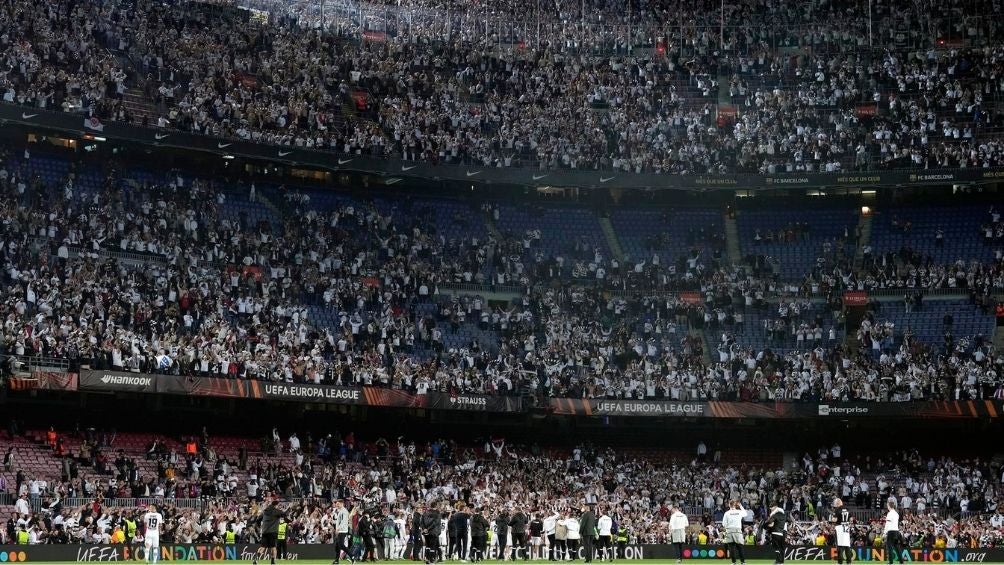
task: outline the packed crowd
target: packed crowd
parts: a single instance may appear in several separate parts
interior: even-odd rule
[[[864,50],[866,33],[860,6],[841,11],[821,1],[792,6],[746,1],[722,7],[706,1],[682,9],[674,3],[642,2],[628,12],[614,2],[560,2],[546,8],[523,1],[496,4],[486,13],[479,5],[425,1],[395,8],[332,3],[324,27],[315,25],[319,14],[289,14],[289,10],[319,10],[314,4],[260,0],[254,4],[277,17],[246,20],[222,9],[196,9],[189,5],[112,3],[99,9],[87,4],[49,5],[25,2],[5,6],[6,59],[0,87],[7,102],[257,142],[442,163],[666,173],[776,172],[1000,166],[1004,154],[996,135],[1001,118],[994,103],[1000,84],[1000,50],[985,39],[1001,32],[996,5],[977,9],[981,17],[966,19],[967,47],[943,48],[921,39],[912,26],[958,32],[957,12],[970,9],[951,1],[941,10],[875,2],[876,44],[894,46],[883,52]],[[133,117],[123,98],[128,89],[144,92],[158,116]],[[508,22],[525,20],[528,13],[543,19],[544,37],[531,41]],[[739,114],[719,113],[719,90],[727,89]],[[380,40],[360,40],[358,32],[381,21]],[[799,55],[779,54],[779,49],[800,45]],[[590,46],[607,46],[614,55],[597,54]],[[523,47],[499,49],[503,37]],[[723,15],[737,25],[719,27]]]
[[[6,369],[17,369],[23,356],[66,358],[76,367],[305,383],[392,387],[420,394],[430,391],[572,397],[693,400],[712,399],[763,401],[973,399],[1004,396],[1004,361],[981,336],[961,336],[945,349],[907,339],[881,340],[874,356],[866,339],[858,351],[842,345],[844,323],[839,302],[831,299],[821,310],[787,286],[742,267],[727,267],[699,252],[678,262],[620,265],[585,246],[566,260],[537,252],[534,242],[468,235],[448,238],[434,230],[436,211],[414,201],[393,209],[347,199],[330,209],[310,206],[308,194],[282,189],[295,209],[295,221],[257,223],[225,211],[229,199],[241,200],[249,189],[190,177],[178,172],[138,183],[116,164],[108,164],[98,188],[81,182],[79,163],[54,187],[30,176],[23,165],[12,164],[0,171],[0,192],[4,194],[2,319]],[[489,273],[517,277],[527,292],[509,303],[492,303],[477,295],[439,293],[442,283],[485,282]],[[600,284],[551,286],[550,280],[567,280],[587,260],[586,274],[611,269]],[[669,281],[700,293],[704,301],[656,291]],[[758,316],[769,339],[757,345],[745,316]]]
[[[390,531],[406,545],[413,531],[409,519],[418,508],[462,504],[496,522],[522,511],[530,519],[573,520],[584,504],[596,505],[597,515],[608,513],[634,543],[667,543],[669,511],[678,507],[691,516],[690,543],[719,543],[723,534],[719,521],[730,500],[740,501],[747,512],[744,522],[750,543],[760,543],[759,524],[770,504],[779,503],[798,525],[788,532],[792,543],[814,544],[816,535],[833,535],[828,520],[835,496],[856,507],[855,544],[869,546],[882,542],[878,510],[885,500],[895,499],[904,516],[903,531],[914,547],[933,547],[940,542],[961,546],[993,547],[1004,541],[1003,517],[997,503],[1002,468],[986,459],[963,460],[925,458],[915,451],[849,458],[838,444],[818,449],[787,468],[720,463],[720,449],[712,457],[702,442],[697,455],[639,456],[587,444],[560,451],[510,445],[501,437],[486,438],[483,445],[461,446],[449,439],[418,443],[402,438],[365,442],[351,434],[281,438],[276,431],[261,442],[266,453],[250,458],[244,450],[236,461],[216,456],[207,441],[199,441],[198,452],[180,456],[163,445],[152,445],[145,456],[158,461],[157,477],[131,475],[128,458],[120,454],[115,464],[100,472],[84,463],[58,480],[18,475],[14,512],[3,531],[9,541],[23,527],[33,543],[120,543],[134,540],[137,533],[125,522],[132,513],[133,497],[156,500],[168,518],[161,540],[167,543],[223,542],[228,531],[252,544],[260,539],[258,515],[262,502],[276,496],[286,501],[289,543],[330,543],[334,538],[331,501],[338,500],[382,526],[386,520],[398,523]],[[93,500],[85,506],[64,507],[62,501],[80,496]],[[204,498],[197,508],[185,507],[180,498]],[[237,486],[232,490],[215,490],[230,480]],[[292,450],[295,460],[271,454]],[[503,527],[495,542],[507,546]],[[379,526],[372,535],[384,537]]]

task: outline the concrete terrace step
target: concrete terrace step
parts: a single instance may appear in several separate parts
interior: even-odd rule
[[[620,242],[611,222],[610,218],[606,216],[599,217],[599,223],[604,234],[609,247],[613,255],[617,260],[622,262],[624,259],[624,252]]]
[[[739,265],[742,261],[742,254],[739,241],[738,228],[736,217],[738,211],[733,210],[732,214],[724,212],[725,231],[728,257],[730,262],[734,265]]]

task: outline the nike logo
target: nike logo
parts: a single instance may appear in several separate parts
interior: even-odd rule
[[[544,178],[550,175],[548,174],[538,175],[534,174],[532,177],[533,180],[536,181]]]
[[[402,166],[401,168],[402,172],[406,172],[411,170],[417,167],[418,166]]]
[[[402,181],[402,179],[398,178],[391,178],[386,180],[385,184],[388,185],[393,185],[398,183]]]
[[[39,114],[32,114],[22,113],[22,119],[31,119],[37,116]]]
[[[278,154],[279,157],[284,157],[291,154],[292,152],[293,151],[289,151],[283,152],[284,151],[279,151]]]
[[[232,143],[218,143],[218,148],[221,149],[226,148],[232,145]]]
[[[613,176],[611,177],[600,177],[600,183],[605,183],[617,177]]]
[[[338,163],[339,165],[343,165],[351,162],[354,159],[348,159],[342,160],[344,159],[338,159]]]
[[[155,134],[155,140],[162,140],[170,136],[168,135],[170,134]]]
[[[481,173],[483,171],[477,171],[472,173],[470,172],[466,172],[466,176],[469,177],[467,178],[475,176]]]

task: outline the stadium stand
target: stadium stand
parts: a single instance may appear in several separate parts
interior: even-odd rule
[[[7,237],[23,246],[7,249],[7,319],[29,309],[40,311],[27,333],[8,323],[4,348],[16,364],[32,356],[55,357],[76,366],[238,378],[516,395],[614,397],[813,399],[823,397],[880,400],[937,397],[953,389],[949,362],[933,354],[911,369],[934,366],[944,387],[904,386],[901,394],[876,387],[867,357],[839,366],[847,328],[838,308],[788,282],[809,271],[821,274],[849,266],[847,261],[825,258],[852,255],[853,240],[837,253],[856,219],[851,212],[740,211],[738,232],[748,254],[775,254],[780,276],[722,268],[720,215],[713,210],[617,211],[610,224],[627,249],[667,245],[666,263],[614,259],[596,213],[586,208],[476,203],[412,197],[402,201],[318,192],[285,185],[227,184],[173,171],[156,174],[112,167],[102,173],[91,165],[28,153],[7,159],[5,189],[27,205],[8,209]],[[1003,282],[999,276],[986,278],[978,301],[926,299],[910,312],[873,304],[873,317],[890,336],[873,345],[868,327],[854,341],[877,358],[916,344],[979,355],[966,370],[984,371],[980,386],[963,392],[973,398],[992,398],[1001,388],[1000,358],[989,349],[993,327],[986,297]],[[775,369],[759,352],[779,353],[792,378],[784,387],[768,382]],[[488,301],[486,282],[518,283],[519,294]],[[37,256],[64,279],[57,285],[28,265]],[[699,291],[703,304],[660,292],[674,287]],[[938,281],[919,287],[930,291],[970,286]],[[803,356],[810,353],[823,366],[803,372]],[[950,311],[955,318],[949,343],[945,336],[944,315]],[[630,353],[611,363],[606,353],[611,345]],[[67,215],[52,215],[49,201],[63,202]],[[80,308],[54,316],[57,301]],[[455,284],[475,285],[470,293],[447,292]],[[554,281],[583,283],[559,290],[546,286]],[[1001,262],[984,255],[986,267],[999,272]],[[112,324],[93,315],[103,312],[122,322]],[[740,359],[755,358],[739,375]],[[91,221],[96,210],[111,224]],[[659,233],[662,220],[672,227]]]
[[[888,45],[887,51],[853,56],[834,48],[838,36],[860,46],[860,22],[810,7],[781,16],[777,9],[730,4],[726,27],[719,9],[668,14],[658,3],[641,5],[634,24],[602,2],[597,12],[561,13],[535,6],[534,40],[510,27],[523,3],[509,4],[484,21],[485,29],[464,29],[463,10],[420,8],[441,23],[454,17],[459,28],[416,25],[414,6],[375,6],[369,18],[365,6],[332,6],[324,23],[298,13],[303,4],[270,3],[262,18],[248,18],[248,12],[146,3],[136,11],[116,2],[103,11],[76,10],[72,15],[25,3],[24,14],[55,22],[50,28],[61,39],[72,36],[74,25],[99,29],[75,52],[41,40],[29,27],[13,25],[8,32],[20,48],[7,55],[6,102],[259,142],[435,162],[648,172],[797,172],[908,168],[986,167],[1001,165],[996,79],[978,70],[994,65],[1000,54],[986,41],[1000,31],[995,6],[986,6],[964,26],[972,32],[949,48],[944,38],[904,34],[904,22],[923,21],[926,29],[957,29],[957,10],[936,14],[915,7],[883,6],[872,17],[888,25],[869,32],[868,45]],[[370,23],[404,16],[408,29],[370,30]],[[779,38],[767,29],[792,16],[796,23]],[[235,54],[256,52],[255,62],[240,56],[201,57],[206,53]],[[318,58],[292,71],[281,62],[306,60]],[[720,115],[719,98],[729,98],[731,110]],[[746,33],[751,20],[761,22],[758,33]],[[48,78],[57,76],[65,88],[53,88]],[[606,11],[608,20],[588,21]]]
[[[675,507],[691,515],[686,544],[722,544],[720,521],[731,500],[742,502],[747,544],[766,544],[765,518],[779,505],[793,523],[782,538],[795,545],[833,545],[835,496],[847,502],[855,548],[884,547],[890,539],[881,515],[893,500],[908,548],[1000,548],[1004,543],[999,417],[1003,400],[1004,231],[995,176],[1004,165],[1002,4],[983,0],[933,2],[585,1],[290,0],[8,2],[0,7],[0,98],[14,113],[0,133],[0,407],[10,425],[1,440],[0,545],[142,543],[142,530],[122,534],[151,502],[165,512],[164,543],[263,543],[262,509],[281,497],[291,543],[335,543],[336,499],[351,505],[356,547],[392,560],[417,547],[416,510],[465,504],[506,525],[515,511],[574,532],[583,503],[611,515],[633,543],[670,543],[669,516]],[[244,386],[313,385],[316,390],[520,403],[520,414],[426,414],[426,405],[321,405],[254,398],[152,400],[148,391],[39,390],[38,372],[68,376],[88,371]],[[812,414],[793,425],[743,417],[704,425],[689,415],[626,427],[621,416],[592,413],[592,401],[730,409],[735,405]],[[491,186],[488,172],[518,169],[545,183],[562,172],[599,171],[599,185],[630,173],[662,175],[646,187]],[[265,163],[222,151],[247,146],[337,152],[323,172],[295,160]],[[394,185],[420,164],[473,165],[466,183],[424,177],[421,191]],[[872,176],[894,170],[931,191],[862,189]],[[193,414],[231,419],[224,435],[191,434]],[[105,124],[130,124],[157,143],[102,138]],[[167,139],[195,134],[221,152],[202,156]],[[348,158],[406,165],[365,173],[342,166]],[[665,196],[660,183],[695,178],[692,194]],[[896,406],[909,422],[849,417]],[[817,173],[850,174],[825,191],[811,183]],[[962,170],[986,172],[978,188],[954,179]],[[74,115],[79,133],[40,122]],[[520,542],[497,529],[496,548]],[[744,185],[753,175],[766,178],[763,192]],[[843,450],[831,436],[854,438],[854,449]],[[333,432],[334,421],[351,422],[353,433]],[[86,425],[64,427],[79,412]],[[946,422],[918,423],[939,412]]]
[[[57,543],[57,531],[65,529],[73,543],[98,541],[145,499],[190,518],[202,510],[212,515],[213,527],[188,531],[181,519],[172,524],[174,542],[211,541],[224,534],[227,524],[240,525],[239,537],[254,541],[258,536],[248,513],[266,493],[276,492],[288,500],[337,497],[372,505],[416,504],[442,497],[463,500],[494,513],[524,507],[542,510],[574,507],[563,484],[567,474],[619,517],[634,538],[654,543],[664,541],[659,522],[671,506],[680,506],[693,516],[705,515],[704,525],[690,533],[695,541],[702,532],[717,540],[723,533],[707,520],[720,515],[729,497],[738,497],[751,512],[748,528],[752,531],[754,515],[762,518],[774,494],[784,498],[793,515],[805,523],[791,537],[810,544],[816,532],[826,531],[817,518],[827,515],[831,497],[841,495],[862,518],[857,533],[869,546],[878,533],[868,521],[870,507],[891,495],[917,517],[909,522],[908,533],[923,544],[925,535],[960,535],[963,528],[986,522],[982,478],[998,476],[998,463],[925,458],[915,451],[890,454],[892,458],[845,454],[838,444],[807,452],[785,469],[778,453],[748,449],[708,452],[654,449],[604,449],[587,445],[546,449],[510,445],[502,438],[486,438],[484,447],[440,440],[420,443],[403,439],[362,441],[354,435],[281,438],[277,429],[263,439],[198,436],[176,440],[153,434],[119,433],[89,429],[78,432],[34,431],[10,439],[18,472],[3,474],[37,511],[62,520],[36,533],[40,542]],[[331,530],[304,515],[291,519],[297,541],[311,543],[331,541]],[[227,506],[223,498],[249,495],[253,506],[221,512]],[[942,530],[942,515],[959,510],[974,515]],[[537,494],[512,489],[506,499],[499,499],[498,487],[532,483]],[[414,481],[419,469],[440,469],[419,489]],[[557,470],[556,481],[539,476],[540,469]],[[190,499],[219,500],[192,507]],[[511,478],[504,484],[497,479],[502,472]],[[1000,542],[990,527],[991,544]],[[952,481],[966,480],[961,489]]]

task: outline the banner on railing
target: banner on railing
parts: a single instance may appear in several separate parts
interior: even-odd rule
[[[383,407],[420,408],[443,410],[519,413],[523,411],[523,403],[519,397],[431,392],[424,394],[414,394],[403,390],[373,387],[357,387],[260,381],[159,374],[145,374],[128,372],[84,370],[80,374],[80,391],[123,392],[256,399],[301,402],[312,402]]]
[[[526,409],[521,397],[435,392],[419,394],[397,389],[364,386],[354,387],[155,374],[145,374],[117,371],[82,370],[79,376],[79,391],[124,392],[270,400],[274,401],[309,402],[365,406],[508,413],[520,413]],[[1004,415],[1004,401],[995,399],[971,401],[853,402],[828,403],[808,402],[674,401],[658,399],[551,398],[549,402],[551,413],[559,415],[588,416],[673,417],[778,419],[845,418],[998,418]]]
[[[868,305],[868,292],[864,291],[848,291],[843,293],[843,299],[844,305],[849,307],[864,306]]]
[[[247,381],[240,380],[157,374],[147,374],[118,371],[106,371],[84,370],[80,372],[80,390],[92,390],[97,391],[178,394],[183,395],[242,398],[247,397]]]
[[[872,417],[895,418],[997,418],[1004,414],[1004,402],[997,400],[969,401],[905,402],[874,402],[822,403],[777,402],[763,403],[719,401],[696,401],[688,402],[655,400],[589,399],[553,398],[550,402],[552,413],[563,415],[595,416],[688,417],[779,419],[778,418],[848,418]]]
[[[34,371],[26,375],[21,375],[15,374],[8,381],[9,389],[13,391],[38,390],[53,390],[76,391],[78,388],[78,374],[71,372],[45,371]]]
[[[43,545],[25,546],[9,545],[0,547],[0,563],[33,562],[141,562],[147,560],[147,549],[138,545]],[[158,557],[161,562],[187,561],[250,561],[263,558],[264,550],[257,545],[239,543],[230,545],[216,544],[165,544],[160,546]],[[950,549],[907,549],[902,552],[903,561],[935,563],[983,563],[1004,561],[1004,549],[984,548]],[[619,549],[615,560],[669,560],[678,558],[675,546],[663,544],[631,544]],[[308,561],[331,560],[334,555],[331,544],[291,544],[283,561]],[[836,561],[836,548],[824,546],[794,546],[785,549],[785,561]],[[685,545],[679,558],[685,560],[721,560],[732,559],[723,546]],[[887,559],[884,548],[854,548],[855,561],[873,561],[881,563]],[[763,546],[745,546],[744,551],[746,559],[755,560],[774,559],[773,549]],[[497,548],[492,547],[489,551],[488,559],[498,559]],[[579,548],[577,557],[581,562],[585,552]]]
[[[964,169],[879,171],[840,173],[782,173],[767,175],[742,174],[728,175],[679,175],[584,169],[543,170],[533,167],[487,167],[482,164],[440,164],[418,161],[406,161],[384,156],[336,153],[291,146],[274,146],[233,139],[224,139],[180,131],[143,127],[110,121],[101,125],[101,135],[104,139],[188,151],[201,151],[338,171],[355,171],[396,178],[404,177],[472,182],[489,182],[504,185],[541,186],[564,186],[582,188],[611,188],[670,189],[700,191],[715,190],[753,190],[832,187],[865,187],[965,183],[983,183],[1004,180],[1004,169],[968,168]],[[80,115],[5,104],[0,104],[0,120],[41,131],[57,131],[80,135],[94,133],[85,130]]]
[[[521,412],[523,408],[521,399],[517,397],[467,394],[451,394],[439,392],[429,392],[425,394],[416,394],[397,389],[373,387],[345,387],[322,385],[250,382],[249,397],[276,400],[305,401],[316,401],[328,403],[388,407],[495,412]]]

